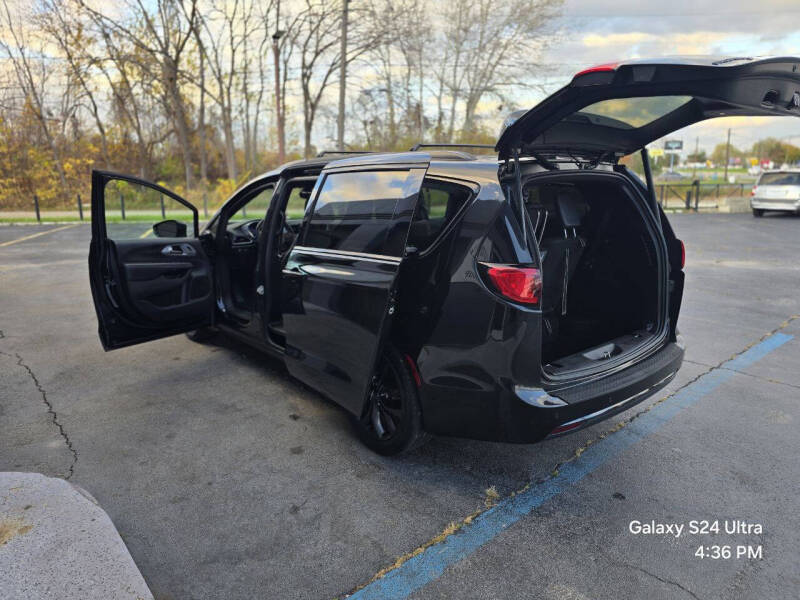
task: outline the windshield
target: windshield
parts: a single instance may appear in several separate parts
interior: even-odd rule
[[[774,172],[770,173],[764,173],[759,180],[757,185],[761,186],[766,185],[796,185],[800,186],[800,173],[796,172]]]
[[[636,128],[644,126],[662,117],[690,101],[693,97],[687,96],[656,96],[654,97],[641,97],[610,99],[595,103],[584,108],[577,114],[586,114],[606,117],[616,120],[617,124],[613,121],[604,121],[603,125],[620,128],[634,127]]]

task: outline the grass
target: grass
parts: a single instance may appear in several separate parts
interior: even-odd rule
[[[6,216],[0,213],[0,224],[35,224],[39,222],[44,223],[75,223],[82,222],[78,215],[67,215],[59,214],[51,215],[46,212],[41,212],[41,222],[31,216]],[[142,213],[132,212],[126,214],[126,219],[122,219],[121,215],[106,214],[106,222],[115,224],[136,223],[154,224],[162,220],[161,212],[153,213]],[[298,219],[303,217],[305,211],[289,210],[287,218]],[[175,215],[167,215],[167,218],[175,218],[191,222],[191,213]],[[86,210],[83,222],[90,223],[92,218]],[[248,215],[247,220],[258,218],[262,215],[257,214],[254,216]],[[206,221],[206,217],[200,216],[200,222]]]

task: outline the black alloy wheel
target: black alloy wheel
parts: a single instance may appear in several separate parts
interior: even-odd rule
[[[401,354],[392,348],[387,348],[382,353],[372,380],[365,410],[361,418],[355,423],[360,438],[369,448],[382,455],[394,455],[409,451],[425,441],[426,436],[422,428],[422,421],[416,385],[407,365]]]

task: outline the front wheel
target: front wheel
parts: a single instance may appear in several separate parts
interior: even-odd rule
[[[752,208],[752,213],[754,217],[762,217],[764,214],[764,209],[760,209]]]
[[[396,349],[387,347],[382,352],[375,372],[364,413],[355,423],[356,429],[362,442],[376,453],[387,456],[407,452],[421,445],[428,438],[422,427],[422,420],[417,388],[411,373],[402,355]]]

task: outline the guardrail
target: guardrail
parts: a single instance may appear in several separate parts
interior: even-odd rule
[[[698,211],[700,200],[712,198],[716,199],[733,196],[744,197],[746,187],[750,188],[752,184],[703,183],[696,181],[691,183],[655,183],[656,197],[661,208],[674,207],[679,207],[691,210]]]
[[[655,183],[656,198],[661,208],[681,208],[698,211],[700,201],[711,198],[716,199],[733,196],[744,197],[746,188],[750,188],[752,184],[741,183],[737,184],[691,182],[693,183]],[[76,194],[76,211],[80,221],[84,221],[84,206],[80,194]],[[34,193],[33,198],[34,213],[37,221],[41,222],[40,202],[38,196]],[[119,193],[118,201],[121,217],[124,221],[127,215],[124,197]],[[163,196],[161,199],[160,209],[163,217],[165,209]]]

